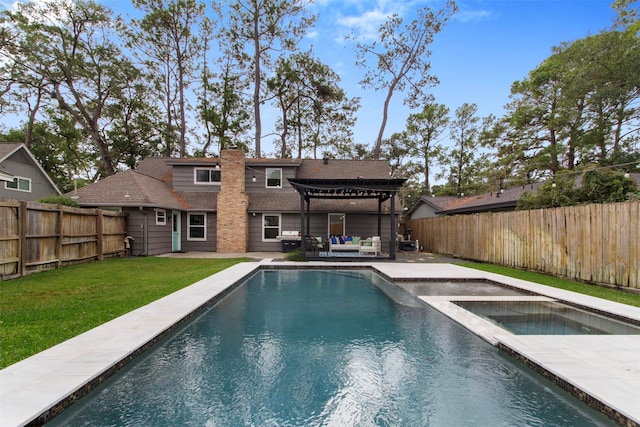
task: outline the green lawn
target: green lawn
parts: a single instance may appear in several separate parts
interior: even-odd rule
[[[113,259],[68,267],[36,274],[13,280],[0,282],[0,369],[7,366],[162,297],[240,262],[247,261],[247,258],[231,259],[182,259],[149,257]]]
[[[553,287],[593,296],[633,306],[640,307],[640,293],[634,293],[622,291],[611,288],[607,288],[583,283],[534,272],[520,270],[491,264],[464,262],[463,266],[520,279]]]
[[[110,320],[180,289],[208,276],[247,259],[183,259],[150,257],[140,258],[115,259],[63,268],[31,275],[23,278],[0,282],[0,369],[39,352]],[[465,266],[573,291],[640,307],[640,295],[585,284],[541,274],[487,264],[464,262]]]

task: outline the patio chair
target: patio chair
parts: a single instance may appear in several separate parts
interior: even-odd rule
[[[313,252],[315,254],[319,253],[319,252],[324,250],[324,244],[321,237],[317,236],[305,235],[305,250],[309,252]]]
[[[373,253],[374,256],[378,256],[381,252],[381,241],[379,236],[374,236],[374,237],[363,240],[360,241],[359,254],[368,254]]]

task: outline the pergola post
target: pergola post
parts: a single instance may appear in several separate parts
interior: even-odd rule
[[[307,220],[306,225],[307,234],[311,235],[310,234],[310,211],[310,200],[311,200],[310,198],[306,200],[307,211],[306,216]]]
[[[390,199],[391,204],[390,221],[390,259],[395,261],[396,257],[396,238],[397,232],[396,234],[395,207],[395,192]]]
[[[305,229],[305,212],[304,205],[305,199],[304,192],[300,192],[300,207],[301,229],[301,251],[303,254],[306,253],[306,241],[305,237],[308,232],[309,231]]]
[[[382,197],[378,198],[378,207],[377,226],[377,234],[378,236],[382,236],[381,232],[382,228],[381,224],[382,214]]]

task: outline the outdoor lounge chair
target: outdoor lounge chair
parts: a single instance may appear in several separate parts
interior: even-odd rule
[[[381,241],[379,236],[374,236],[374,237],[366,239],[360,241],[359,252],[361,254],[372,254],[377,257],[381,252]]]

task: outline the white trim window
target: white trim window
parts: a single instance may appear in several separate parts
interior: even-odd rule
[[[188,213],[187,217],[187,240],[192,241],[206,241],[206,213]]]
[[[31,192],[31,179],[22,177],[14,176],[12,181],[5,181],[5,188],[8,190],[27,192]]]
[[[165,209],[157,209],[155,210],[156,218],[156,225],[165,225],[167,224],[167,220],[166,211]]]
[[[199,185],[219,185],[221,178],[221,171],[219,166],[211,168],[194,168],[194,184]]]
[[[281,214],[263,214],[262,217],[263,230],[262,237],[262,241],[266,242],[271,241],[277,241],[277,236],[281,235]]]
[[[282,188],[282,169],[278,168],[266,168],[265,172],[266,178],[266,188]]]

